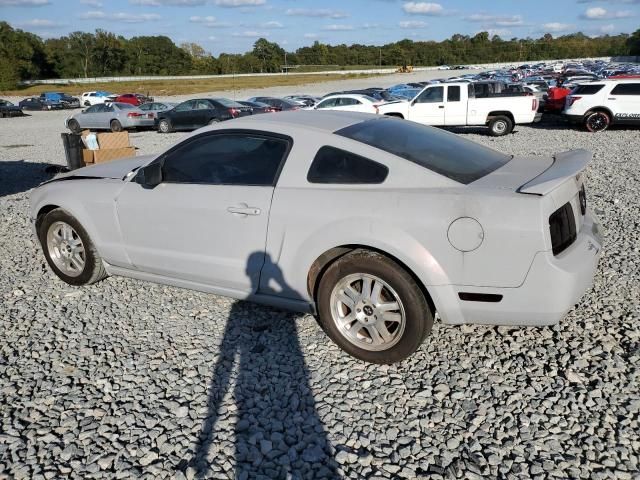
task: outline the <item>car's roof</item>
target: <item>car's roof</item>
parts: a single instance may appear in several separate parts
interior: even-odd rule
[[[295,111],[280,112],[268,115],[260,115],[258,120],[252,116],[241,117],[228,122],[224,122],[208,128],[212,129],[229,128],[247,128],[267,130],[271,127],[277,130],[296,129],[301,128],[319,130],[327,133],[331,133],[354,124],[381,117],[371,114],[343,111],[322,111],[299,110]]]
[[[369,96],[364,94],[346,93],[335,93],[337,94],[332,94],[325,97],[322,99],[324,100],[332,98],[343,97],[347,98],[371,100],[373,98]]]

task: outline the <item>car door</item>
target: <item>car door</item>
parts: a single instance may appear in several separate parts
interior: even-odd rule
[[[427,88],[422,92],[412,101],[412,105],[409,111],[409,119],[423,124],[440,126],[445,124],[444,86],[432,86]]]
[[[611,109],[614,114],[616,122],[629,123],[640,123],[640,82],[636,83],[620,83],[615,86],[607,97],[606,104]]]
[[[194,126],[194,122],[193,117],[195,105],[196,100],[189,100],[191,101],[186,101],[176,106],[171,117],[171,121],[172,125],[175,129],[189,129]]]
[[[339,97],[334,97],[336,98],[330,98],[322,101],[315,106],[315,109],[319,110],[326,109],[331,109],[335,108]]]
[[[455,126],[456,125],[466,125],[467,119],[467,106],[466,102],[462,101],[461,87],[457,85],[448,85],[446,88],[445,117],[445,125]]]
[[[193,112],[193,123],[196,128],[204,126],[208,124],[210,119],[217,116],[215,107],[210,101],[206,100],[197,100],[195,104],[195,108]]]
[[[82,129],[83,128],[96,128],[98,115],[102,112],[104,108],[104,104],[98,104],[87,108],[80,114],[75,117],[78,121]]]
[[[255,290],[264,258],[266,236],[273,191],[282,164],[290,148],[291,139],[257,133],[206,132],[189,139],[154,161],[162,164],[162,182],[154,188],[145,188],[134,181],[127,183],[116,200],[117,212],[125,249],[134,268],[152,274],[204,284],[231,292],[248,294]]]

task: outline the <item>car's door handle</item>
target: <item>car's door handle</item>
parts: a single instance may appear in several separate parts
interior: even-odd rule
[[[616,98],[608,98],[608,100],[616,100]]]
[[[228,207],[227,210],[229,213],[243,215],[250,215],[255,216],[260,215],[261,211],[260,208],[247,206],[246,204],[240,204],[242,205]]]
[[[446,107],[442,106],[437,107],[440,109],[444,109]]]

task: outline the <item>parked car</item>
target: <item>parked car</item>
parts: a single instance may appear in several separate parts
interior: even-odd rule
[[[287,96],[283,97],[287,100],[290,100],[294,102],[300,103],[304,106],[311,107],[317,104],[320,100],[320,98],[307,95],[290,95],[292,96]]]
[[[51,269],[61,280],[75,286],[93,283],[113,274],[246,299],[303,312],[316,312],[325,331],[344,351],[367,362],[392,363],[410,356],[430,332],[436,313],[444,324],[550,325],[558,322],[591,285],[601,248],[600,230],[586,203],[583,171],[593,156],[583,149],[535,159],[507,155],[445,131],[402,120],[365,114],[299,111],[273,115],[250,116],[203,129],[158,154],[130,158],[74,170],[36,188],[30,196],[30,219]]]
[[[365,95],[349,94],[339,94],[323,98],[318,104],[310,108],[314,110],[327,110],[346,111],[370,113],[378,113],[378,107],[382,103],[371,97]]]
[[[142,95],[142,94],[127,93],[123,94],[117,96],[113,101],[120,103],[128,103],[135,106],[139,106],[146,103],[153,102],[153,98]]]
[[[81,102],[83,106],[89,106],[104,103],[113,99],[117,97],[110,93],[105,91],[93,91],[82,93],[81,98]]]
[[[80,108],[80,100],[77,98],[61,92],[42,92],[39,99],[63,103],[62,104],[64,108]]]
[[[270,97],[252,97],[247,100],[251,102],[256,102],[263,103],[269,105],[277,111],[280,112],[280,111],[297,110],[303,108],[304,106],[303,104],[282,98]]]
[[[251,109],[251,114],[272,113],[278,111],[269,105],[263,103],[257,102],[242,101],[238,101],[238,103]]]
[[[113,132],[118,132],[128,129],[133,129],[153,125],[153,121],[148,119],[147,113],[129,104],[125,103],[112,102],[107,104],[104,103],[93,105],[78,113],[66,119],[65,126],[74,133],[80,133],[83,129],[100,130],[110,130]]]
[[[156,113],[155,126],[160,133],[167,133],[179,130],[194,130],[203,126],[248,115],[251,115],[251,108],[234,101],[224,98],[205,98],[186,101],[169,110]]]
[[[481,98],[475,98],[473,84],[459,83],[448,83],[436,85],[430,85],[426,87],[414,98],[409,102],[396,102],[378,106],[380,114],[395,116],[416,122],[434,126],[453,126],[480,125],[487,126],[492,136],[501,136],[510,133],[515,125],[536,122],[542,117],[538,112],[538,100],[531,96],[512,96]]]
[[[640,80],[634,79],[624,79],[622,80],[605,80],[578,85],[566,98],[566,105],[563,113],[570,122],[584,126],[589,132],[598,132],[606,130],[610,126],[615,124],[624,125],[640,125]]]
[[[65,108],[62,103],[58,101],[54,101],[43,99],[39,97],[29,97],[24,99],[19,102],[19,107],[24,110],[57,110]]]
[[[25,115],[20,107],[15,105],[11,102],[6,100],[0,99],[0,118],[19,116]]]
[[[149,126],[154,126],[156,117],[158,113],[169,110],[173,108],[178,104],[170,102],[162,102],[152,101],[154,102],[144,103],[137,108],[147,113],[147,117],[150,121]]]
[[[363,89],[331,92],[321,98],[326,98],[330,96],[345,94],[351,94],[366,95],[380,101],[392,101],[397,100],[401,98],[400,96],[387,90],[378,88],[369,88]]]

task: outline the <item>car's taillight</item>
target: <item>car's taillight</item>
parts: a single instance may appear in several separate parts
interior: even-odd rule
[[[131,118],[144,116],[144,114],[142,113],[135,112],[131,112],[127,114],[128,115],[126,116]]]
[[[568,106],[572,106],[575,102],[581,99],[583,97],[577,96],[569,96],[567,100],[567,102]]]
[[[537,98],[534,98],[532,101],[532,111],[537,111],[538,107],[538,102]]]
[[[148,113],[147,116],[149,118],[154,118],[155,116],[155,114],[153,113]]]
[[[230,114],[234,117],[238,116],[239,115],[239,111],[234,108],[229,108],[228,110]]]

